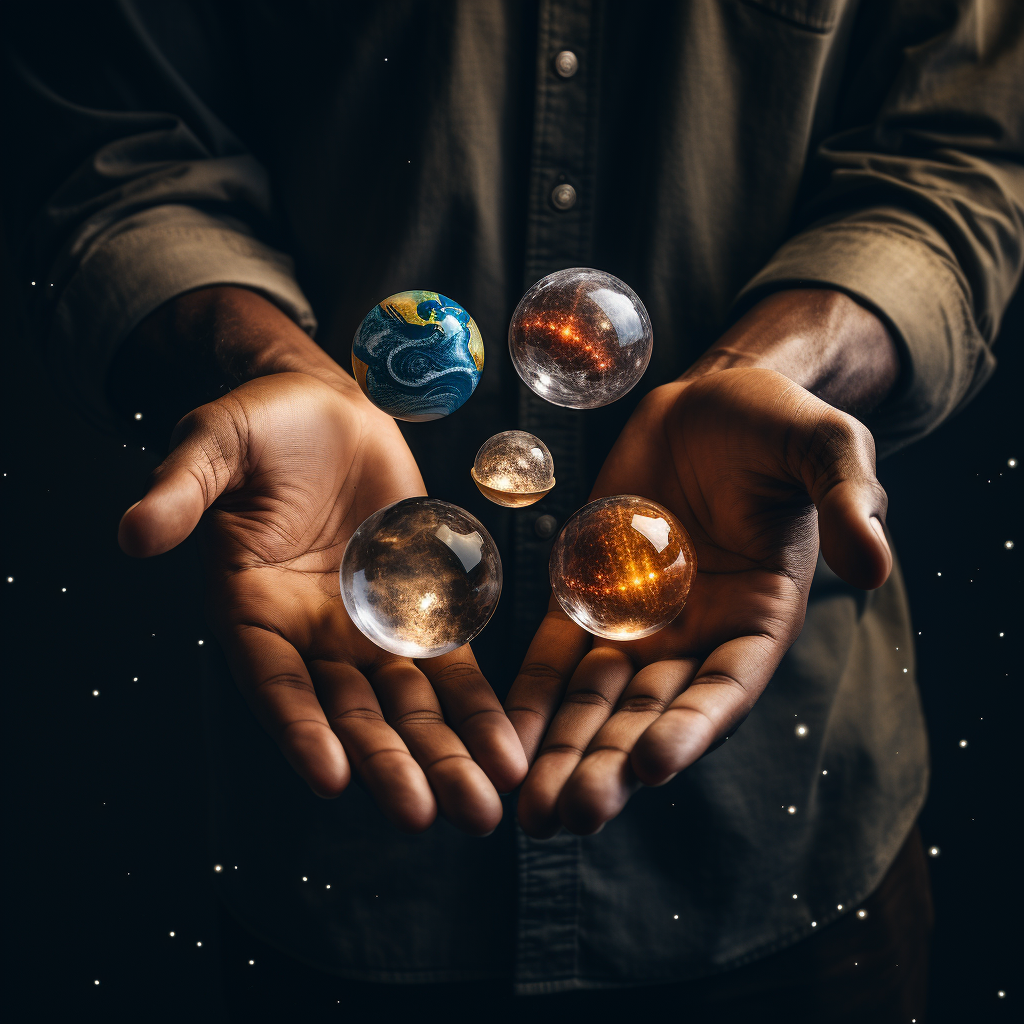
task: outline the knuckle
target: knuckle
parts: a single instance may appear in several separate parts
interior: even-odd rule
[[[616,712],[621,712],[645,714],[652,714],[662,713],[668,701],[658,696],[645,694],[637,694],[622,698],[616,707]]]
[[[278,739],[282,740],[289,738],[291,734],[297,731],[309,732],[308,728],[304,727],[324,728],[324,723],[318,720],[314,719],[303,718],[290,720],[281,727]]]
[[[185,468],[193,477],[200,488],[206,505],[229,483],[234,467],[239,461],[241,446],[238,430],[229,412],[215,403],[194,410],[181,419],[174,430],[171,440],[172,455],[154,472],[154,479],[176,466]]]
[[[546,682],[550,681],[557,682],[562,682],[562,675],[554,666],[541,662],[528,662],[523,665],[519,673],[520,678],[525,678],[542,682]]]
[[[543,724],[547,722],[547,716],[543,710],[532,706],[521,704],[508,705],[505,709],[505,714],[510,718],[514,715],[520,716],[524,715],[533,717],[540,720]]]
[[[331,724],[342,724],[351,721],[368,721],[376,723],[383,722],[383,717],[379,710],[368,707],[353,707],[337,713],[331,716],[329,720]]]
[[[830,407],[825,407],[819,413],[805,440],[802,453],[804,465],[810,469],[811,490],[820,490],[823,486],[826,490],[845,479],[857,479],[878,486],[874,476],[875,456],[874,440],[867,427],[851,415]],[[806,480],[807,474],[800,474]]]
[[[727,686],[743,693],[747,693],[747,688],[741,680],[727,672],[717,670],[698,676],[694,681],[693,686],[704,684],[719,686]],[[702,709],[687,706],[680,709],[706,716]]]
[[[367,753],[358,760],[358,767],[361,769],[366,766],[370,762],[385,755],[393,755],[391,760],[396,762],[408,764],[412,759],[407,750],[392,747],[375,749]]]
[[[427,708],[421,708],[406,712],[393,719],[393,723],[397,728],[412,726],[435,726],[444,724],[444,718],[440,711]]]
[[[551,742],[544,745],[538,756],[539,757],[555,754],[569,754],[578,757],[582,757],[585,749],[582,745],[568,742]]]
[[[290,672],[279,672],[259,680],[252,686],[252,692],[257,693],[271,687],[282,687],[307,692],[314,692],[312,682],[298,673]]]
[[[431,670],[430,675],[432,682],[447,684],[458,682],[464,682],[479,676],[479,671],[473,666],[464,662],[454,662]]]
[[[598,691],[590,689],[581,689],[567,692],[563,703],[598,707],[610,711],[614,706],[613,701]]]
[[[845,416],[830,407],[825,407],[817,417],[806,442],[806,455],[820,471],[826,471],[833,467],[844,455],[854,439],[854,433]]]
[[[493,723],[493,719],[488,717],[479,723],[475,721],[482,716],[498,716],[499,721],[506,718],[505,712],[499,707],[492,708],[478,708],[471,711],[458,720],[458,725],[461,727],[472,721],[476,725],[487,726]]]
[[[472,759],[468,754],[459,752],[453,752],[441,755],[426,763],[421,765],[424,771],[430,771],[440,764],[454,760],[463,761],[468,761],[472,764]]]

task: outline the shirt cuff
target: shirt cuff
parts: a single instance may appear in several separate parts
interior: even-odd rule
[[[291,258],[256,239],[242,222],[215,217],[187,205],[167,205],[146,209],[119,222],[101,236],[82,259],[55,303],[47,335],[47,352],[53,366],[60,367],[73,392],[72,398],[90,420],[110,427],[118,420],[106,397],[106,377],[113,355],[135,327],[153,311],[176,296],[201,287],[227,285],[251,288],[275,304],[311,336],[316,332],[316,319],[296,280]]]
[[[799,287],[830,287],[848,294],[885,320],[901,355],[901,378],[887,401],[864,421],[874,433],[880,457],[926,435],[973,397],[994,371],[995,359],[978,328],[972,312],[969,285],[941,235],[926,222],[899,208],[873,208],[813,227],[783,244],[766,267],[749,282],[737,298],[738,311],[745,311],[771,291]]]

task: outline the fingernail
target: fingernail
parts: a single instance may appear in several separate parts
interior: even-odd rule
[[[141,499],[132,504],[122,515],[126,515],[132,511],[139,504],[140,504],[142,499]]]

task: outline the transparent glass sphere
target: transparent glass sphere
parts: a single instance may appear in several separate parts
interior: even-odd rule
[[[522,380],[539,396],[556,405],[579,409],[599,408],[621,398],[636,384],[648,366],[654,341],[647,310],[632,289],[616,277],[595,269],[575,268],[557,272],[538,281],[526,292],[513,314],[509,330],[509,347],[514,364]]]
[[[672,513],[654,501],[631,494],[602,498],[583,507],[569,519],[555,543],[549,563],[549,574],[552,591],[565,613],[587,631],[606,639],[632,640],[651,635],[669,624],[683,610],[696,570],[695,552],[687,531]]]
[[[550,451],[540,439],[526,431],[512,430],[493,435],[479,449],[470,473],[479,490],[491,501],[507,507],[524,507],[537,502],[553,488],[555,483],[553,461]]]
[[[502,588],[502,568],[497,546],[481,523],[474,516],[453,504],[427,497],[416,497],[398,501],[372,514],[355,530],[345,550],[340,569],[340,590],[345,607],[354,624],[375,644],[395,654],[412,658],[430,658],[453,651],[478,635],[493,614]]]

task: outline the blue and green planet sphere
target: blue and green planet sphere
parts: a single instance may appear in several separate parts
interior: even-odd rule
[[[410,421],[426,421],[445,417],[460,408],[472,394],[480,380],[484,362],[483,340],[477,325],[468,312],[457,302],[436,292],[413,290],[394,294],[378,303],[363,320],[354,336],[352,354],[353,373],[363,392],[375,405],[395,418]]]

